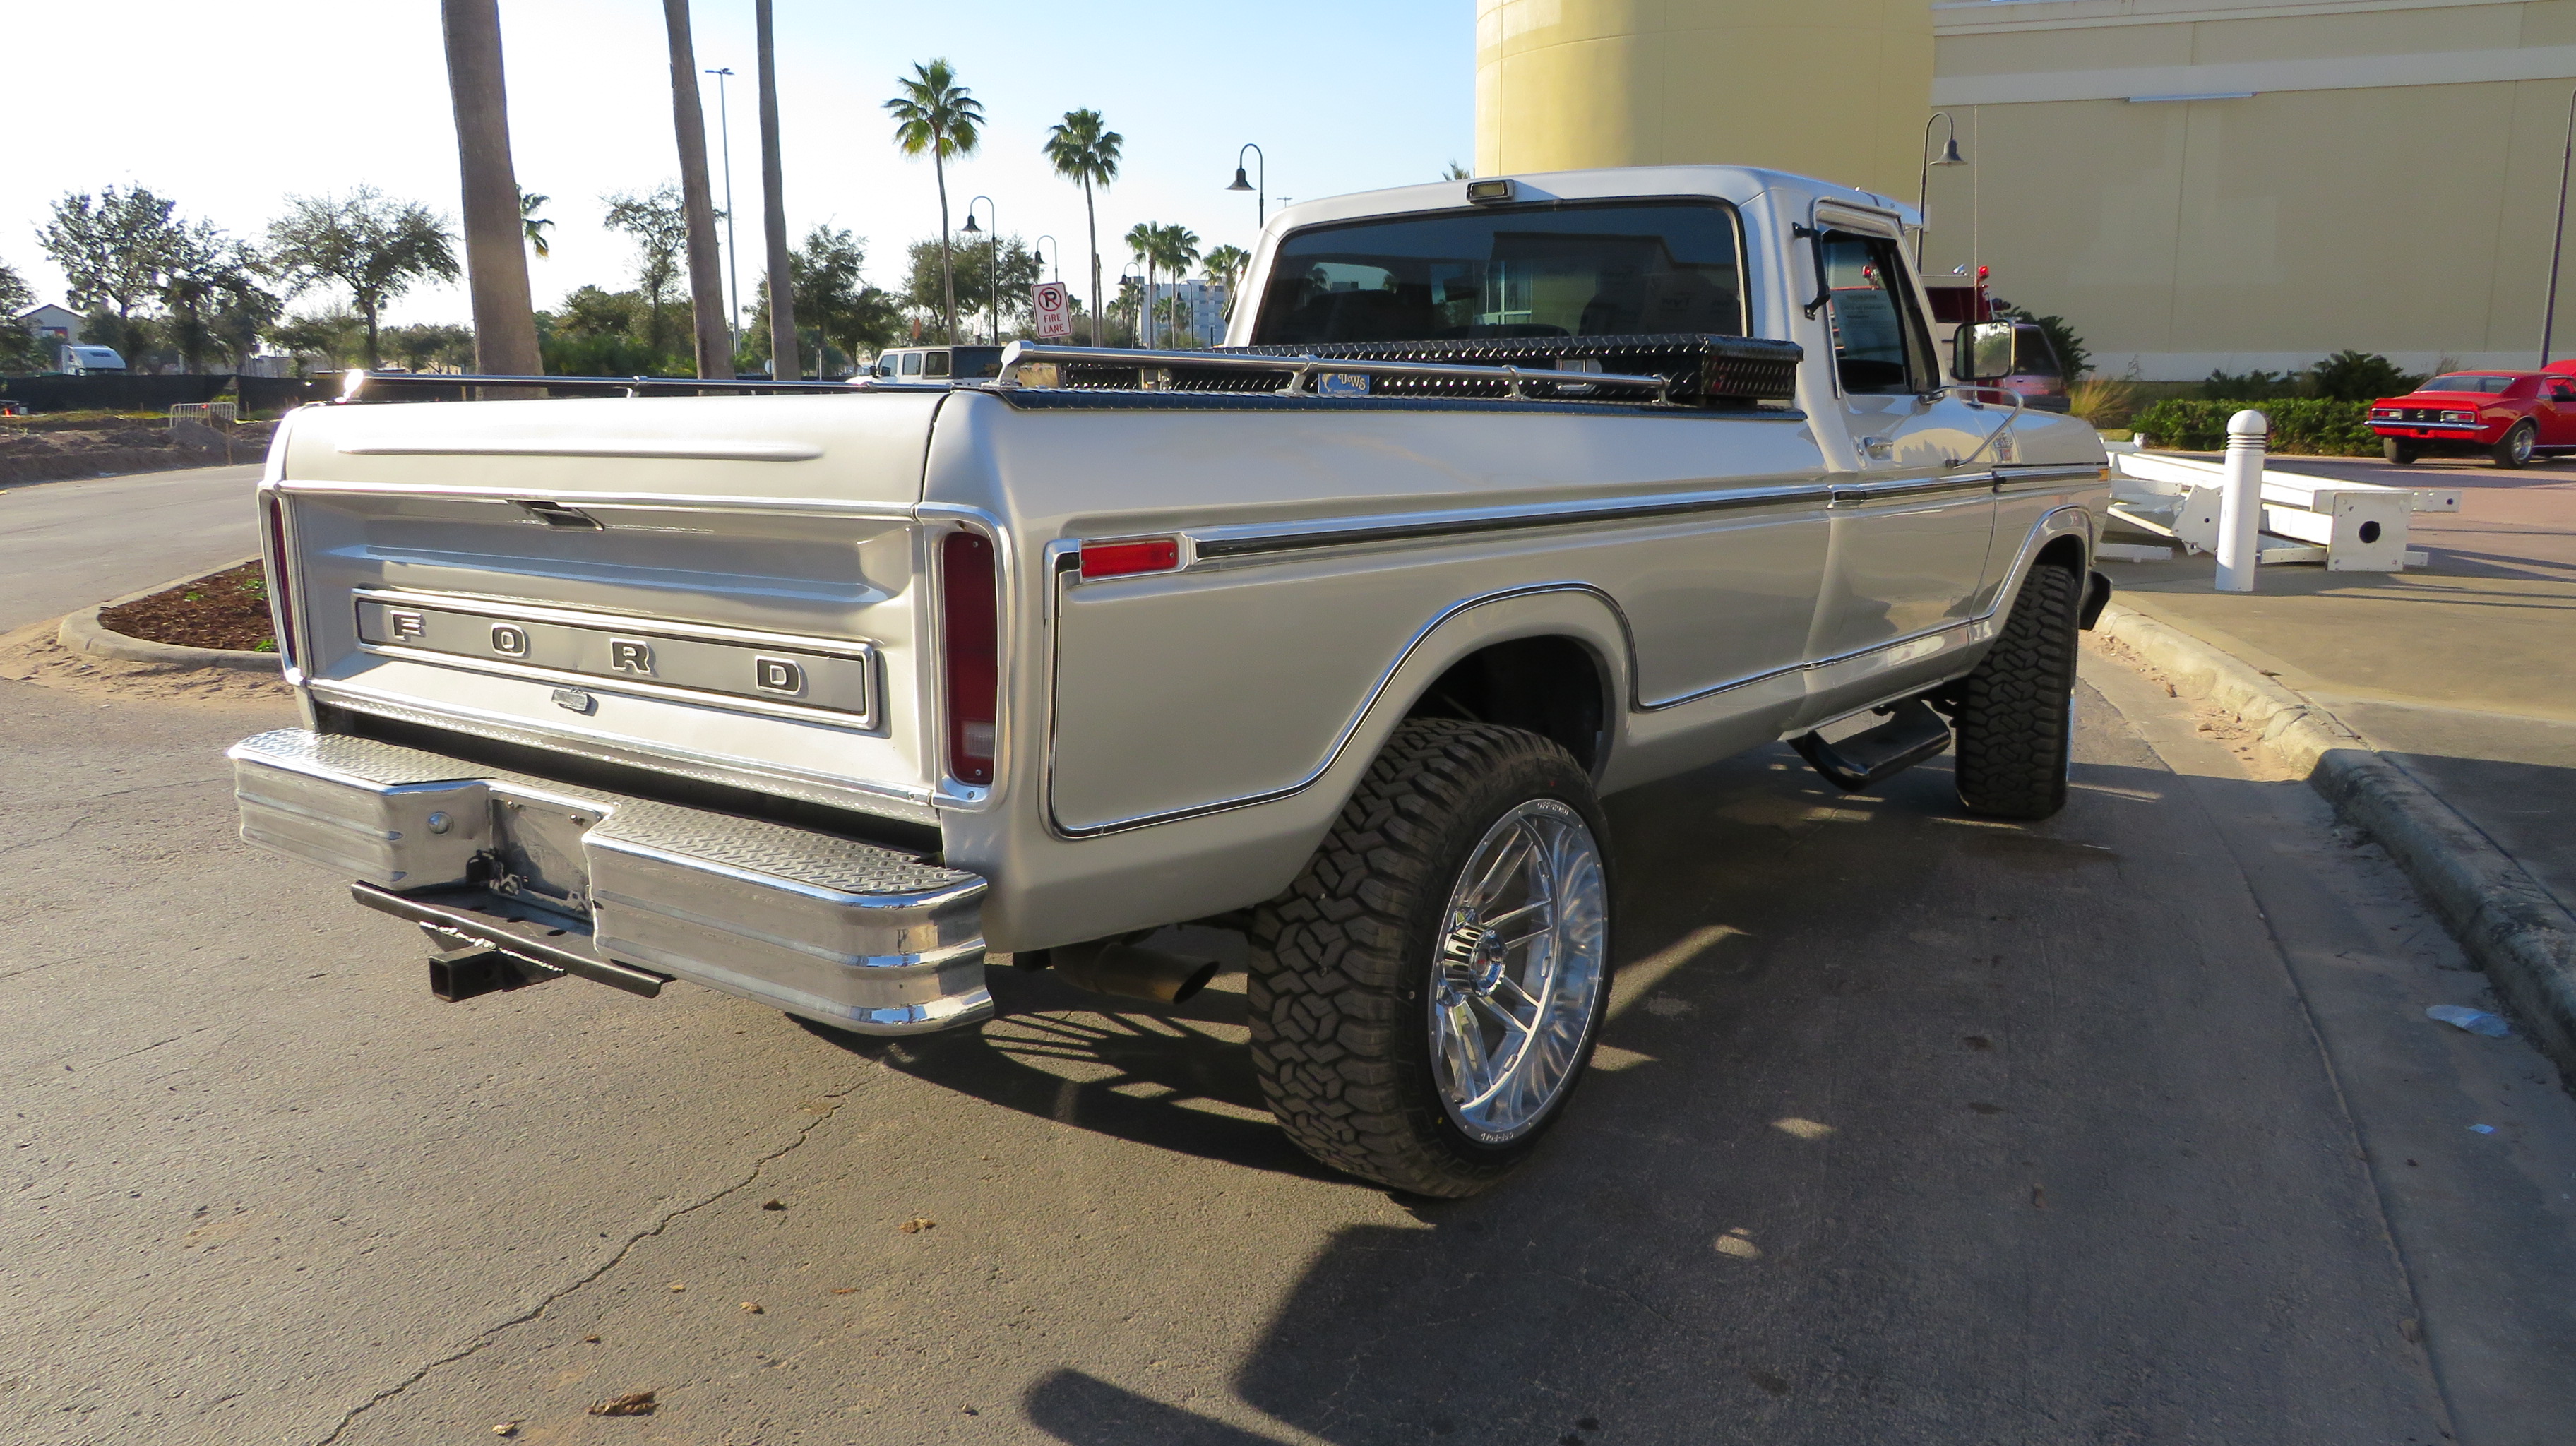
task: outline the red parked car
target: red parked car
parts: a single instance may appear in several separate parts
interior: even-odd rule
[[[2576,374],[2576,363],[2559,362],[2546,371],[2461,371],[2434,376],[2409,395],[2374,401],[2369,412],[2370,429],[2383,439],[2384,456],[2392,463],[2410,463],[2425,455],[2485,453],[2497,466],[2520,467],[2537,455],[2576,451]]]

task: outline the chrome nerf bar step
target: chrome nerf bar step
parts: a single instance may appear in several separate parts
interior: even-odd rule
[[[655,976],[677,977],[856,1032],[902,1034],[958,1027],[990,1016],[980,919],[985,880],[899,851],[797,828],[544,779],[373,740],[288,729],[252,737],[230,749],[245,841],[332,869],[367,886],[359,902],[573,973],[616,970],[621,988]],[[542,927],[494,940],[514,910],[559,915],[578,927],[552,937]]]

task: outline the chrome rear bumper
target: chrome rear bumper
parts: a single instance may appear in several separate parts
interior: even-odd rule
[[[245,841],[358,878],[391,897],[444,908],[464,889],[561,923],[564,942],[529,951],[536,962],[562,968],[565,950],[694,982],[844,1029],[877,1034],[911,1034],[968,1025],[991,1015],[979,921],[984,879],[879,847],[790,827],[559,783],[366,739],[283,729],[247,739],[230,750]],[[503,953],[517,952],[510,937],[487,937]]]

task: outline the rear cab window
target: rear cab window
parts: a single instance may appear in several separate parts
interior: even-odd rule
[[[1505,207],[1310,227],[1285,238],[1273,263],[1252,343],[1282,345],[1498,337],[1572,337],[1675,333],[1745,335],[1743,235],[1733,208],[1711,200],[1677,200]]]

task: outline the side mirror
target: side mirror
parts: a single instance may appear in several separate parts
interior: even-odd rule
[[[2010,321],[1991,321],[1962,325],[1957,333],[1954,373],[1960,381],[1992,381],[2009,375],[2013,372],[2015,328]]]

